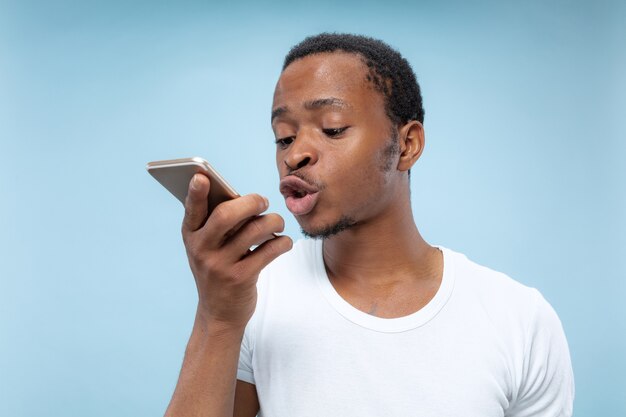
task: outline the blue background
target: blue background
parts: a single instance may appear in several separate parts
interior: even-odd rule
[[[163,414],[174,387],[194,316],[196,295],[179,232],[183,207],[143,170],[147,161],[197,155],[207,158],[241,193],[258,192],[268,196],[273,209],[287,218],[287,233],[296,238],[300,232],[278,193],[269,115],[273,90],[285,52],[305,36],[323,31],[348,31],[379,37],[400,50],[411,62],[422,86],[425,101],[427,148],[412,174],[413,209],[425,239],[465,253],[471,258],[539,289],[558,311],[569,341],[576,378],[576,416],[626,416],[626,268],[625,117],[626,113],[626,9],[623,2],[536,1],[526,2],[334,2],[326,1],[214,4],[207,2],[0,1],[0,416],[150,416]]]

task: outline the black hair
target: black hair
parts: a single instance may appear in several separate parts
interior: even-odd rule
[[[408,61],[397,51],[382,41],[369,37],[351,34],[323,33],[308,37],[291,49],[285,58],[283,66],[283,70],[295,61],[313,54],[341,51],[360,55],[370,71],[366,78],[384,95],[387,115],[395,123],[406,123],[411,120],[424,121],[424,111],[420,89],[414,73]]]

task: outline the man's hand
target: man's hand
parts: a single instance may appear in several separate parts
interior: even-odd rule
[[[232,417],[234,412],[237,365],[240,347],[245,327],[254,311],[257,297],[256,284],[260,271],[274,259],[292,247],[292,240],[285,236],[277,237],[273,234],[283,231],[284,220],[277,214],[260,215],[268,208],[268,200],[258,195],[247,195],[219,204],[209,216],[207,210],[210,185],[208,177],[197,173],[190,183],[186,201],[182,232],[190,265],[197,285],[199,300],[196,318],[175,392],[166,412],[166,417],[183,416],[203,416]],[[258,402],[254,388],[246,387],[245,391],[239,391],[237,413],[252,416],[258,412]],[[258,244],[254,250],[249,249]]]
[[[210,323],[239,328],[245,327],[254,311],[256,303],[256,281],[261,270],[275,258],[291,249],[293,241],[287,236],[277,237],[273,234],[281,232],[284,228],[284,220],[276,213],[261,215],[268,207],[268,200],[256,194],[247,195],[219,204],[207,219],[207,200],[210,188],[209,178],[201,174],[196,174],[191,180],[185,206],[185,214],[182,227],[182,233],[191,269],[195,278],[199,297],[198,316]],[[259,245],[253,250],[249,250],[253,245]]]

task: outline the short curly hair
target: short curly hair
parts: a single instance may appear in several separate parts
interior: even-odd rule
[[[297,60],[313,54],[341,51],[360,55],[371,72],[366,77],[385,98],[386,112],[389,118],[395,123],[406,123],[411,120],[424,121],[424,112],[420,88],[415,75],[408,61],[397,51],[382,41],[373,38],[360,35],[331,33],[323,33],[306,38],[292,48],[286,56],[283,65],[283,71],[292,63]]]

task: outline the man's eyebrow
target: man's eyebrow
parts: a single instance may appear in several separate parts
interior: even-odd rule
[[[288,108],[286,106],[282,107],[279,107],[271,111],[271,121],[273,122],[274,119],[279,116],[287,112],[288,112]]]
[[[309,101],[305,102],[304,107],[308,110],[313,110],[328,106],[333,107],[342,108],[349,108],[350,106],[348,103],[338,98],[332,97],[322,98]]]
[[[311,100],[304,103],[304,108],[308,110],[314,110],[319,109],[325,107],[334,107],[342,109],[350,108],[351,106],[346,102],[338,98],[332,97],[324,98]],[[282,107],[278,107],[272,110],[271,117],[271,122],[277,117],[289,112],[288,107],[284,106]]]

